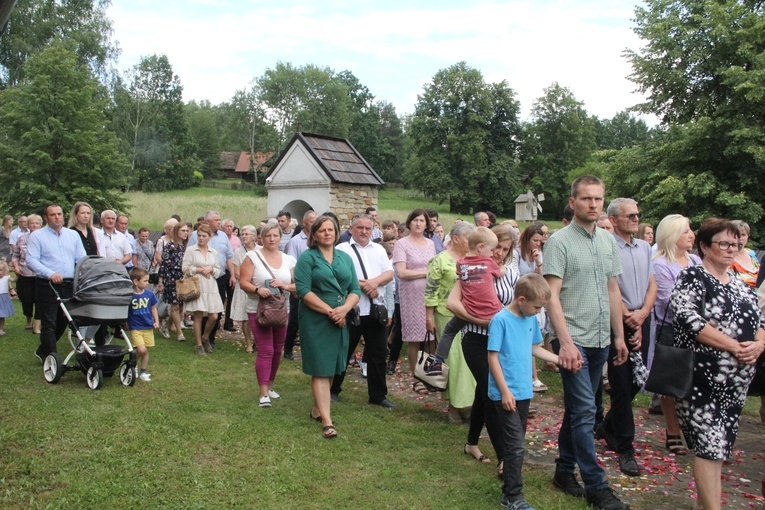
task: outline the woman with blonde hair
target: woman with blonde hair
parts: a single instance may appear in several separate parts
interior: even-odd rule
[[[87,255],[98,255],[98,245],[93,223],[93,209],[88,203],[79,201],[75,203],[70,214],[68,223],[68,227],[78,233],[80,237]]]
[[[246,309],[250,326],[257,349],[257,357],[255,363],[255,370],[259,388],[259,407],[271,407],[271,399],[279,399],[280,395],[272,388],[278,371],[286,337],[287,327],[286,315],[283,325],[263,326],[257,323],[257,312],[261,300],[271,299],[273,294],[280,294],[284,296],[286,309],[286,294],[295,292],[294,275],[295,258],[280,251],[279,246],[282,236],[282,231],[277,221],[269,221],[260,232],[263,246],[260,250],[250,250],[242,262],[240,270],[240,286],[247,295]]]
[[[653,325],[648,357],[650,367],[656,342],[664,331],[665,335],[672,334],[673,316],[669,303],[671,294],[678,276],[683,269],[700,264],[701,260],[695,255],[690,254],[695,236],[690,227],[690,219],[678,214],[671,214],[662,219],[656,230],[656,252],[654,256],[654,271],[657,288],[657,295],[653,311]],[[666,449],[677,455],[686,455],[687,451],[683,445],[674,399],[670,397],[660,396],[660,403],[666,424]]]
[[[218,290],[217,279],[221,273],[221,269],[216,250],[209,246],[209,241],[212,236],[212,230],[206,223],[197,228],[197,243],[188,247],[183,257],[182,270],[184,275],[197,276],[200,286],[200,294],[198,298],[185,303],[186,312],[193,312],[194,322],[193,328],[196,342],[195,353],[200,356],[205,356],[213,351],[212,346],[208,339],[211,331],[218,319],[218,315],[225,310]],[[202,332],[202,319],[206,314],[208,319]]]

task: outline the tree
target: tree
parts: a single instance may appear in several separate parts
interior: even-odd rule
[[[449,201],[450,211],[462,214],[485,208],[489,203],[498,214],[511,210],[514,198],[513,189],[504,187],[518,180],[515,148],[520,130],[517,118],[519,107],[513,92],[505,82],[488,86],[479,71],[471,68],[463,61],[438,72],[420,95],[409,128],[412,144],[412,152],[408,165],[407,179],[410,184],[440,202]]]
[[[346,138],[350,124],[350,101],[346,86],[329,67],[320,68],[311,64],[296,68],[289,63],[278,62],[275,69],[268,69],[261,77],[256,79],[256,96],[268,123],[272,125],[279,134],[279,148],[283,147],[296,131],[304,131]]]
[[[596,143],[599,149],[603,150],[612,149],[621,149],[627,147],[631,147],[642,143],[648,140],[650,136],[650,130],[644,121],[636,117],[627,111],[617,113],[612,119],[603,119],[593,118],[596,135]]]
[[[673,212],[691,215],[696,219],[716,215],[747,219],[752,224],[754,236],[761,236],[765,225],[762,221],[765,199],[759,189],[765,166],[765,16],[765,3],[757,0],[649,0],[644,8],[636,9],[636,32],[645,41],[642,50],[626,52],[634,68],[631,78],[649,98],[638,107],[643,111],[653,112],[661,117],[667,134],[654,143],[649,143],[636,155],[639,161],[651,161],[650,166],[616,165],[611,170],[613,181],[639,179],[648,180],[660,189],[645,186],[635,192],[658,211],[667,211],[666,203],[677,207]],[[619,170],[639,172],[628,176],[620,174]]]
[[[522,165],[527,182],[534,191],[544,191],[546,200],[545,214],[554,218],[558,218],[570,195],[570,185],[569,174],[574,170],[585,165],[596,148],[595,125],[593,119],[588,116],[583,103],[577,100],[569,89],[561,86],[556,82],[544,90],[544,95],[536,100],[532,106],[532,122],[526,126],[522,147]]]
[[[105,78],[109,70],[109,64],[119,53],[118,48],[111,43],[112,23],[106,15],[106,10],[111,3],[110,0],[18,0],[9,20],[7,29],[0,40],[0,88],[12,87],[20,83],[24,75],[26,61],[33,55],[41,51],[53,40],[62,39],[70,41],[74,50],[81,62],[86,63],[97,77]]]
[[[195,172],[201,173],[202,165],[196,154],[197,149],[190,134],[184,112],[180,79],[173,71],[168,58],[164,55],[145,56],[119,80],[114,84],[113,128],[122,139],[131,160],[130,181],[138,190],[157,191],[188,188],[197,183]]]
[[[107,122],[103,113],[105,106],[97,81],[76,54],[71,43],[54,41],[45,49],[30,58],[25,67],[25,76],[16,87],[0,92],[0,206],[6,211],[18,214],[40,211],[49,203],[59,203],[67,210],[77,200],[87,201],[97,210],[108,208],[124,210],[124,201],[119,191],[125,182],[123,176],[128,164],[118,149],[118,142],[113,133],[105,128]]]
[[[202,163],[203,172],[206,177],[215,177],[220,165],[220,138],[218,132],[216,110],[209,101],[204,100],[199,103],[192,101],[185,105],[184,111],[190,134],[196,148],[196,156]]]

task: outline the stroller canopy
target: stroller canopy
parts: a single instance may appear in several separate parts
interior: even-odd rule
[[[73,299],[77,301],[95,303],[106,305],[116,305],[127,306],[131,303],[133,292],[132,282],[124,265],[118,262],[98,256],[88,256],[82,258],[77,262],[73,282]]]

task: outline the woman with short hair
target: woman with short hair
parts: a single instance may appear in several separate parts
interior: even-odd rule
[[[706,510],[721,509],[721,464],[729,458],[737,435],[740,414],[746,401],[746,393],[755,371],[755,362],[765,350],[765,318],[758,307],[752,290],[729,269],[742,247],[739,229],[736,224],[721,218],[709,218],[703,222],[698,232],[696,244],[702,260],[701,265],[683,269],[677,279],[671,297],[671,306],[674,316],[673,329],[675,346],[690,350],[694,357],[691,394],[686,398],[676,400],[677,412],[684,435],[695,455],[693,469],[699,503]]]
[[[249,250],[241,265],[240,272],[240,287],[247,295],[246,307],[249,323],[257,349],[257,357],[255,363],[255,370],[259,388],[259,407],[271,407],[271,399],[277,399],[281,396],[273,389],[275,378],[278,371],[286,337],[287,326],[286,307],[287,294],[295,291],[293,280],[293,271],[296,261],[293,257],[279,250],[279,244],[282,238],[282,231],[277,221],[270,221],[261,231],[263,246],[260,250]],[[281,294],[285,299],[285,321],[282,325],[264,326],[257,323],[257,313],[260,301],[272,298],[272,294]]]
[[[43,227],[43,222],[42,217],[36,214],[32,214],[27,217],[29,231],[21,235],[17,241],[11,261],[15,272],[17,276],[16,288],[23,312],[27,320],[25,327],[26,330],[31,330],[35,334],[40,334],[40,329],[41,325],[39,311],[36,306],[35,291],[35,273],[27,267],[26,262],[27,247],[30,234]]]
[[[247,312],[248,297],[241,287],[241,267],[248,253],[257,249],[256,240],[256,228],[252,225],[246,225],[241,228],[241,235],[242,246],[235,251],[233,258],[234,275],[236,279],[236,283],[233,293],[231,309],[231,319],[241,323],[241,327],[245,338],[245,349],[247,353],[253,353],[253,334],[249,324],[249,318]]]
[[[311,376],[311,385],[314,403],[309,417],[322,423],[324,439],[332,439],[338,435],[331,417],[331,384],[333,377],[345,371],[348,363],[349,334],[347,324],[348,314],[358,303],[361,293],[352,258],[347,254],[334,248],[339,236],[338,224],[328,215],[321,215],[312,224],[307,241],[308,247],[298,258],[294,271],[296,291],[300,300],[298,314],[303,360],[302,366],[303,372]]]

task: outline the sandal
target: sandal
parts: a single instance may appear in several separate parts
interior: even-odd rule
[[[313,410],[311,410],[309,414],[311,420],[315,420],[316,421],[321,422],[321,415],[315,416],[314,417]]]
[[[471,445],[466,443],[463,449],[464,453],[472,457],[477,461],[483,463],[490,463],[492,462],[487,456],[483,454],[478,450],[481,455],[477,457],[472,453],[468,452],[468,447],[475,448],[477,449],[479,447],[476,445]]]
[[[177,341],[180,342],[185,342],[186,340],[186,338],[182,334],[177,336]]]
[[[413,384],[412,390],[416,393],[420,394],[421,395],[425,395],[429,394],[429,391],[423,382],[418,381]]]
[[[683,456],[687,454],[687,449],[684,447],[682,439],[680,435],[672,435],[666,434],[666,439],[665,446],[671,454],[675,454],[677,456]]]
[[[323,426],[323,437],[326,439],[333,439],[337,437],[337,432],[333,425]]]

